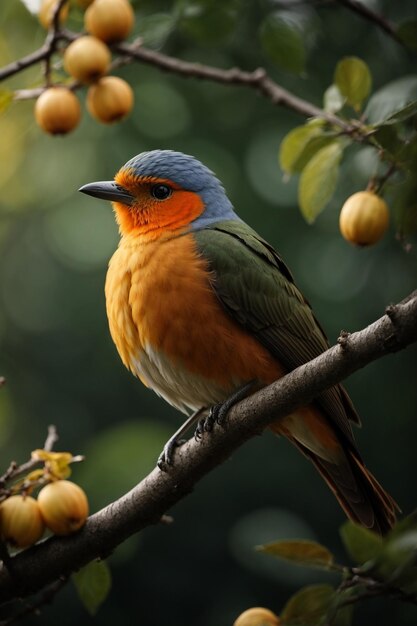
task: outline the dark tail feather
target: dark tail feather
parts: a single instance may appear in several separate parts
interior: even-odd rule
[[[384,535],[392,528],[396,520],[396,512],[400,511],[396,502],[383,488],[365,466],[357,453],[352,450],[340,448],[341,454],[337,463],[332,463],[320,457],[292,437],[290,440],[298,447],[303,454],[311,460],[336,497],[349,519],[379,534]]]

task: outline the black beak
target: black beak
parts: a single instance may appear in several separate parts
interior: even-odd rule
[[[112,181],[102,181],[87,184],[81,187],[79,191],[88,195],[98,198],[122,203],[129,206],[134,202],[134,196],[124,188]]]

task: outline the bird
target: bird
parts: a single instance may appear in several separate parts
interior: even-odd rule
[[[296,285],[289,269],[275,249],[238,216],[220,181],[212,171],[195,157],[171,150],[153,150],[133,156],[116,174],[114,180],[89,183],[79,189],[85,194],[112,202],[120,234],[119,244],[109,263],[105,286],[106,306],[111,336],[125,366],[148,387],[181,412],[192,416],[185,424],[205,414],[207,431],[214,425],[206,415],[210,407],[229,407],[244,396],[269,384],[328,349],[329,343],[308,302]],[[344,387],[338,384],[318,395],[314,401],[282,419],[272,421],[269,427],[275,434],[286,438],[313,463],[351,521],[382,535],[394,526],[398,505],[366,467],[354,439],[352,424],[360,424],[360,419]],[[172,454],[180,429],[163,450],[161,467],[172,462]],[[203,417],[197,428],[198,435],[205,429]]]

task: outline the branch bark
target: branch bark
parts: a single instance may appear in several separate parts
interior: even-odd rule
[[[129,492],[89,518],[84,528],[77,534],[65,538],[53,537],[15,556],[11,572],[3,565],[0,570],[0,603],[36,592],[61,577],[66,576],[95,558],[105,558],[125,539],[147,526],[160,522],[166,511],[190,492],[200,479],[229,457],[243,443],[263,430],[272,421],[283,417],[309,402],[321,392],[373,361],[417,341],[417,290],[404,301],[387,309],[386,314],[363,330],[352,334],[343,333],[337,344],[315,359],[298,368],[284,377],[238,404],[230,412],[226,429],[217,428],[197,442],[193,439],[177,450],[174,466],[165,473],[156,468]]]

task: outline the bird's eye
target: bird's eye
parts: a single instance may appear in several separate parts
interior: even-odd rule
[[[172,192],[172,190],[168,185],[162,184],[156,184],[151,187],[151,193],[154,198],[158,200],[164,200],[171,196]]]

